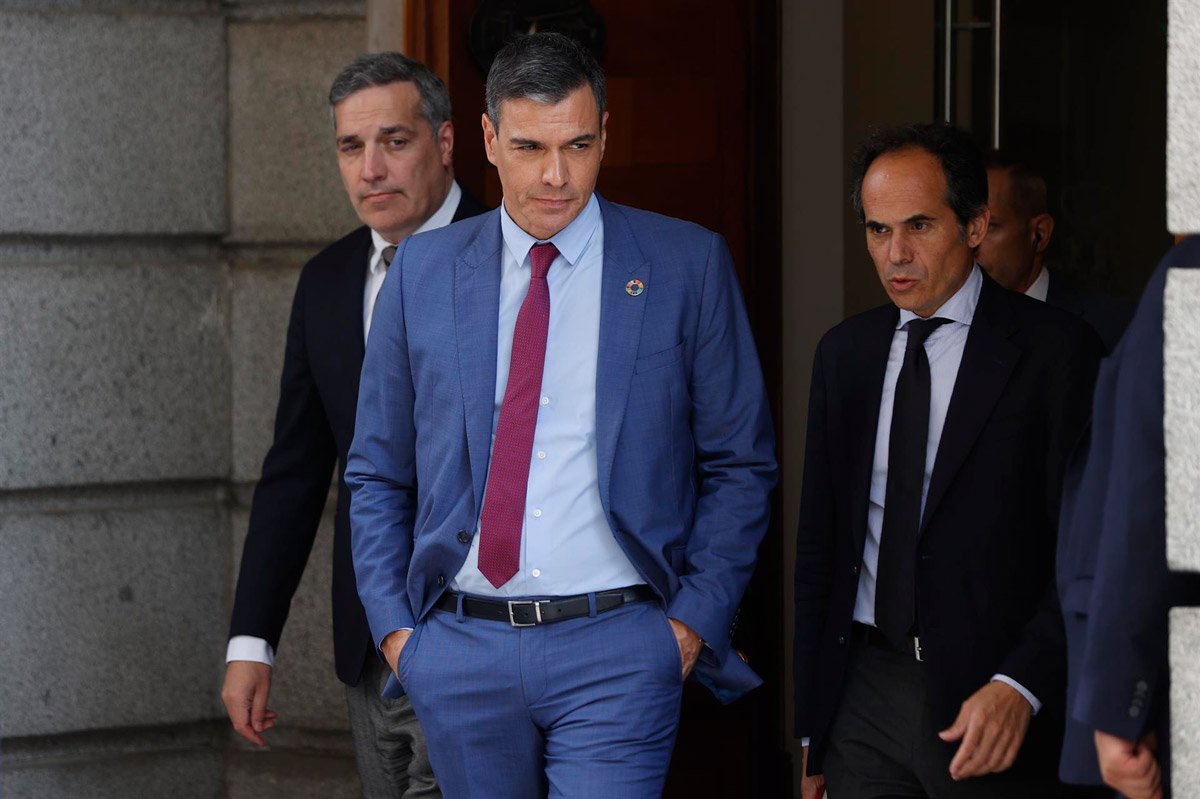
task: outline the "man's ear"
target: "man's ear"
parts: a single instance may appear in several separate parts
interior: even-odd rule
[[[437,133],[437,141],[440,152],[443,167],[450,168],[453,164],[454,136],[454,129],[453,124],[449,119],[442,123]]]
[[[605,151],[607,131],[606,124],[609,117],[609,112],[606,110],[602,117],[600,131],[600,148],[601,157],[602,159]]]
[[[1033,249],[1035,253],[1043,253],[1049,245],[1055,227],[1054,218],[1048,213],[1042,213],[1031,218],[1030,223],[1031,235],[1033,239]]]
[[[966,229],[968,247],[972,249],[978,247],[986,235],[990,218],[990,209],[985,206],[981,213],[969,220]]]
[[[497,138],[498,134],[489,116],[486,112],[482,114],[481,121],[485,147],[485,152],[490,163],[497,165],[496,156]]]

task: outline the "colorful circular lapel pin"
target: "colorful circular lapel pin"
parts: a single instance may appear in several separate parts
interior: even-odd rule
[[[625,287],[628,294],[635,297],[641,295],[645,288],[643,282],[637,279],[633,279],[628,282]]]

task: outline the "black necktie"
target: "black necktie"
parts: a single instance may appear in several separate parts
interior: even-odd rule
[[[386,272],[396,253],[397,247],[393,245],[385,247],[382,252],[382,265],[385,272]]]
[[[943,318],[914,319],[907,324],[907,341],[903,364],[896,383],[890,432],[887,480],[883,523],[879,551],[875,603],[876,625],[894,646],[902,648],[906,637],[912,633],[916,623],[915,579],[923,484],[925,470],[930,408],[930,367],[923,343],[937,327],[950,321]]]

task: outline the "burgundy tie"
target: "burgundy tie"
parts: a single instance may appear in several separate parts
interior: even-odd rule
[[[558,252],[553,243],[534,244],[530,252],[532,271],[529,289],[518,314],[514,330],[509,376],[503,400],[489,471],[481,520],[481,537],[479,549],[479,570],[497,589],[511,579],[519,567],[520,543],[533,441],[540,399],[550,307],[547,273]]]

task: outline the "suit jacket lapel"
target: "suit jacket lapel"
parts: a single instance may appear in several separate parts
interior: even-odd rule
[[[476,510],[480,509],[490,451],[495,396],[497,353],[497,335],[502,248],[499,213],[493,211],[472,242],[456,260],[454,284],[454,323],[457,346],[457,356],[463,393],[465,423]]]
[[[849,440],[857,443],[852,451],[853,477],[851,498],[855,516],[852,522],[855,552],[862,553],[867,529],[867,517],[883,383],[899,312],[894,305],[881,311],[855,344],[854,351],[856,356],[846,363],[846,371],[842,377],[851,389],[846,395],[848,399],[847,419],[853,427],[847,431]]]
[[[644,310],[654,288],[650,278],[651,268],[637,244],[626,218],[620,209],[601,199],[600,203],[604,227],[604,243],[600,327],[596,389],[596,425],[599,484],[603,507],[610,513],[609,493],[614,456],[639,347]],[[645,284],[645,293],[635,298],[624,289],[628,281],[636,277]]]
[[[937,453],[922,520],[922,531],[928,522],[975,443],[1005,387],[1020,355],[1020,349],[1007,339],[1017,328],[1001,288],[985,275],[980,297],[967,339]]]

